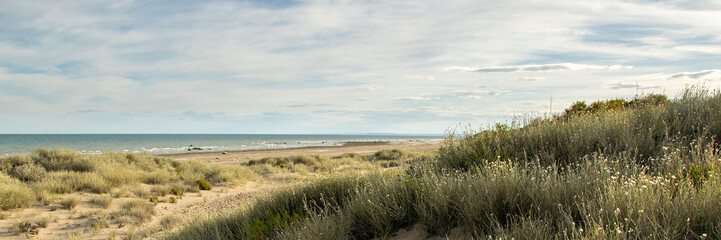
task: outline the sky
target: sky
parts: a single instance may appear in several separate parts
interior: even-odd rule
[[[423,1],[335,1],[225,0],[193,1],[179,0],[151,0],[40,1],[0,1],[0,134],[49,133],[257,133],[280,134],[369,133],[442,133],[460,128],[483,128],[496,122],[560,112],[575,101],[592,101],[657,93],[674,97],[691,85],[721,89],[721,1],[561,1],[491,1],[467,0]]]

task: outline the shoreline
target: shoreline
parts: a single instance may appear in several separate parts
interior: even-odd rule
[[[213,163],[222,163],[245,162],[254,159],[258,159],[266,157],[278,157],[298,155],[311,155],[334,156],[340,155],[344,153],[353,153],[366,154],[388,149],[401,149],[413,152],[419,152],[432,151],[438,149],[441,145],[444,139],[435,139],[431,140],[415,140],[393,141],[373,141],[365,142],[361,141],[347,142],[340,146],[310,146],[295,148],[273,149],[261,149],[247,150],[207,152],[188,152],[172,154],[159,154],[156,156],[168,157],[177,160],[196,160],[207,161]]]
[[[199,154],[204,154],[221,153],[226,152],[226,153],[249,152],[267,151],[284,150],[299,150],[303,149],[324,148],[337,148],[357,146],[367,146],[390,145],[392,141],[371,141],[367,142],[359,141],[352,141],[350,142],[346,142],[341,145],[323,146],[304,146],[298,147],[276,148],[257,149],[237,150],[211,150],[207,151],[201,150],[196,150],[178,153],[171,153],[151,154],[155,156],[177,156]],[[411,139],[406,141],[412,141]]]
[[[217,152],[260,151],[284,149],[297,149],[319,147],[341,147],[355,145],[375,144],[383,142],[426,141],[436,141],[446,139],[442,137],[426,137],[414,138],[410,136],[406,138],[395,138],[389,139],[380,137],[368,139],[351,137],[347,139],[336,139],[332,138],[324,139],[250,139],[228,140],[221,138],[213,139],[209,142],[204,139],[188,139],[183,144],[176,139],[164,140],[157,140],[161,142],[151,142],[147,139],[129,142],[122,139],[118,140],[111,139],[106,142],[97,143],[97,141],[70,139],[71,143],[66,144],[62,141],[56,142],[64,144],[45,143],[35,144],[30,142],[21,146],[17,144],[3,145],[7,148],[0,151],[0,156],[5,156],[23,154],[31,154],[39,148],[60,149],[70,149],[82,154],[101,154],[105,152],[138,153],[148,153],[152,155],[161,156],[185,154]],[[193,151],[187,150],[195,147]]]

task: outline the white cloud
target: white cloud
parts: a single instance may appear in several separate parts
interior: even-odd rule
[[[447,71],[461,71],[474,72],[487,73],[522,72],[534,72],[557,71],[569,71],[592,70],[608,70],[631,69],[633,66],[613,65],[594,65],[586,64],[564,63],[559,63],[557,64],[548,64],[526,65],[504,66],[493,66],[476,68],[466,67],[451,67],[444,69]]]
[[[480,99],[484,96],[486,95],[487,91],[475,90],[457,90],[453,92],[454,95],[461,98],[470,99]]]
[[[392,98],[395,100],[401,100],[418,101],[425,101],[434,100],[438,100],[441,98],[437,97],[415,97],[411,96],[413,97],[402,97]]]
[[[643,90],[650,89],[658,89],[662,87],[659,85],[647,83],[631,82],[627,82],[619,81],[621,82],[616,82],[610,83],[606,85],[606,88],[615,89],[639,89]]]
[[[691,72],[681,72],[670,74],[669,74],[668,78],[673,79],[721,79],[721,69],[709,69],[711,70],[706,70]]]
[[[3,115],[21,122],[26,119],[53,119],[33,124],[52,130],[74,125],[69,131],[83,132],[84,126],[72,122],[101,122],[103,117],[121,119],[114,123],[134,132],[154,131],[153,124],[165,130],[183,132],[188,123],[211,125],[223,132],[261,131],[265,112],[279,113],[288,118],[286,130],[299,131],[301,123],[320,127],[329,126],[356,132],[373,131],[388,124],[358,124],[360,118],[346,114],[334,115],[326,113],[355,113],[419,104],[439,111],[450,105],[461,106],[452,113],[458,119],[491,121],[493,117],[472,115],[478,112],[494,112],[498,109],[517,109],[526,102],[547,102],[551,94],[558,102],[605,96],[626,96],[637,86],[674,92],[685,84],[721,78],[716,62],[721,54],[721,22],[709,20],[721,15],[717,4],[706,4],[702,7],[664,2],[595,1],[454,1],[452,5],[442,1],[311,1],[259,3],[223,0],[190,2],[181,6],[172,1],[131,1],[68,2],[42,1],[0,1],[0,14],[6,24],[0,25],[0,104],[4,106]],[[123,125],[120,113],[142,112],[146,123],[132,122]],[[223,118],[186,118],[181,122],[173,122],[179,113],[212,113]],[[449,118],[412,125],[423,131],[433,124],[449,124]],[[422,111],[403,110],[416,114],[397,115],[398,120],[422,116]],[[0,132],[17,131],[17,127],[6,127],[0,118]],[[244,119],[248,124],[227,124],[228,119]],[[66,119],[66,113],[92,113],[86,110],[103,110],[89,114],[72,114],[73,119]],[[30,115],[43,110],[50,114],[42,118]],[[492,87],[478,90],[479,85]],[[433,129],[450,127],[434,125]]]
[[[547,79],[544,77],[521,77],[523,78],[519,78],[516,80],[521,81],[529,82],[536,81],[542,81]]]
[[[456,90],[452,92],[455,96],[466,99],[480,99],[484,97],[488,97],[497,96],[509,93],[511,91],[505,90]]]

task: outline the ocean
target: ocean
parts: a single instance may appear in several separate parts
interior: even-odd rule
[[[188,152],[188,149],[196,147],[203,150],[194,150],[193,152],[233,151],[242,150],[281,149],[315,146],[340,146],[347,142],[366,141],[395,141],[432,140],[443,139],[443,135],[397,135],[393,134],[383,135],[292,135],[270,134],[0,134],[0,155],[24,153],[29,153],[38,148],[68,148],[84,153],[99,153],[107,151],[130,152],[147,152],[153,154],[168,154]]]

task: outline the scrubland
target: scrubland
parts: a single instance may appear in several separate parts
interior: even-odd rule
[[[142,153],[125,153],[109,152],[101,154],[81,154],[69,149],[48,149],[40,148],[29,154],[12,155],[0,157],[0,238],[75,239],[132,239],[157,238],[161,233],[182,225],[183,220],[196,216],[188,216],[186,208],[202,203],[211,206],[194,214],[202,216],[204,211],[220,211],[214,205],[227,207],[228,203],[212,203],[244,193],[242,187],[250,182],[265,182],[264,188],[271,189],[281,185],[290,185],[320,177],[348,172],[361,172],[406,165],[421,154],[397,150],[385,150],[369,155],[349,154],[333,157],[305,155],[256,159],[244,163],[216,164],[199,161],[183,161]]]
[[[436,154],[418,156],[393,168],[370,168],[366,170],[331,174],[260,197],[255,203],[233,210],[186,222],[180,229],[161,236],[165,239],[341,239],[408,238],[409,229],[413,230],[413,238],[488,239],[718,239],[721,235],[721,180],[717,173],[721,159],[718,143],[721,132],[721,92],[690,87],[671,100],[662,95],[641,96],[632,100],[614,99],[595,102],[589,105],[578,101],[562,114],[525,119],[484,129],[451,134]],[[267,159],[250,163],[277,166],[292,169],[299,164],[314,163],[325,164],[323,159],[301,158]],[[367,160],[383,161],[385,152],[363,157]]]

